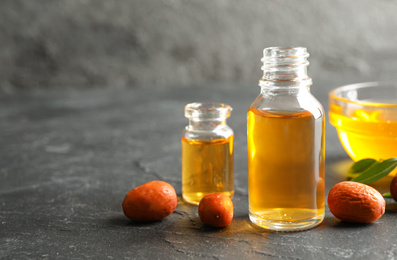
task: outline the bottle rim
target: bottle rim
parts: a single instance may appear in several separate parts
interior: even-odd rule
[[[189,118],[190,119],[204,120],[209,119],[218,119],[223,120],[229,117],[233,108],[229,105],[223,103],[213,102],[193,102],[195,103],[190,103],[186,105],[184,109],[185,113],[185,117]]]
[[[277,82],[283,81],[296,82],[301,82],[307,85],[311,84],[311,80],[307,73],[307,68],[309,64],[308,58],[309,54],[305,47],[270,47],[263,50],[263,58],[260,60],[263,62],[263,66],[261,68],[263,71],[263,75],[260,81],[268,81],[267,83],[263,83],[260,85],[267,86],[273,86],[272,81]]]
[[[274,57],[285,58],[289,57],[290,58],[305,57],[305,58],[309,57],[309,53],[307,52],[307,48],[303,47],[268,47],[263,50],[263,56],[262,61],[266,57]]]

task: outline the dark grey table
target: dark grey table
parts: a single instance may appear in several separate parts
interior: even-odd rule
[[[325,221],[317,228],[303,232],[289,233],[271,233],[252,226],[248,219],[247,184],[246,113],[249,104],[260,91],[254,84],[210,84],[206,86],[193,86],[165,88],[148,86],[133,90],[108,90],[56,91],[0,96],[0,259],[75,259],[82,258],[105,259],[195,259],[207,258],[224,259],[397,259],[397,203],[388,198],[386,214],[375,223],[363,225],[345,223],[338,220],[326,209]],[[223,229],[213,229],[203,226],[198,219],[197,207],[185,204],[181,199],[180,141],[181,131],[188,121],[183,115],[184,104],[194,101],[218,101],[230,104],[234,109],[228,123],[235,130],[235,218],[229,226]],[[134,187],[154,179],[167,181],[175,187],[179,199],[177,208],[173,214],[158,222],[143,224],[133,223],[123,215],[121,204],[126,193]],[[336,183],[345,179],[344,172],[351,162],[338,141],[335,129],[327,123],[326,142],[326,193]],[[327,91],[340,84],[333,82],[318,82],[311,90],[327,109]],[[375,185],[382,191],[387,190],[387,181]]]

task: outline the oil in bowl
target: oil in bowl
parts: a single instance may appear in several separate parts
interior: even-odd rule
[[[341,144],[352,159],[356,161],[366,158],[381,159],[386,159],[397,156],[397,83],[389,82],[368,82],[342,86],[331,91],[329,95],[329,112],[330,123],[336,127]]]

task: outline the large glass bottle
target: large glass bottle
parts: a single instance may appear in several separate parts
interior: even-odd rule
[[[182,196],[185,201],[192,204],[198,205],[200,201],[206,194],[213,193],[222,193],[231,198],[234,196],[233,143],[234,134],[232,129],[226,124],[226,120],[230,115],[232,108],[228,105],[220,103],[192,103],[185,106],[185,115],[189,120],[189,125],[185,127],[182,136]]]
[[[310,92],[312,81],[307,74],[307,67],[309,63],[307,59],[309,55],[305,48],[299,47],[285,48],[274,47],[264,49],[263,65],[262,69],[264,73],[259,82],[261,93],[250,106],[247,117],[248,129],[249,201],[249,217],[254,224],[267,229],[279,231],[294,231],[308,229],[319,225],[324,217],[324,111],[321,105]]]

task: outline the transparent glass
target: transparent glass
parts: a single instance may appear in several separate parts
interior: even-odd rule
[[[254,100],[249,109],[247,119],[248,164],[249,168],[248,184],[249,192],[249,218],[257,226],[271,230],[280,231],[296,231],[312,228],[320,224],[324,217],[324,121],[324,111],[321,105],[310,93],[311,79],[307,76],[308,54],[305,48],[283,48],[276,47],[264,49],[263,66],[264,75],[259,82],[261,89],[259,96]]]
[[[340,141],[351,158],[356,161],[366,158],[385,159],[397,157],[397,84],[394,82],[369,82],[343,86],[332,90],[329,94],[329,109],[330,123],[336,127]]]
[[[226,120],[230,115],[232,108],[228,105],[220,103],[192,103],[185,106],[185,115],[189,120],[189,125],[185,127],[182,137],[182,194],[184,201],[193,204],[198,205],[202,197],[207,194],[216,192],[222,193],[231,198],[234,196],[234,166],[233,141],[234,137],[233,130],[226,124]]]

